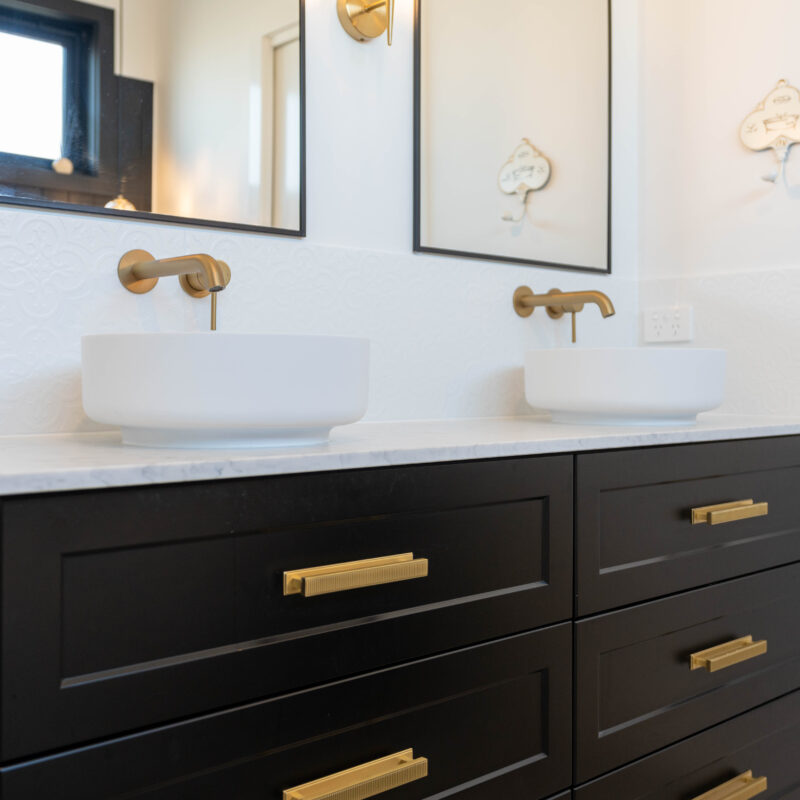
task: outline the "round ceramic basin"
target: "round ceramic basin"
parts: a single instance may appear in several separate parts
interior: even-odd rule
[[[327,440],[332,427],[358,421],[366,412],[368,391],[369,341],[361,338],[292,335],[205,333],[155,333],[90,335],[82,339],[82,380],[84,409],[92,421],[121,428],[124,443],[168,447],[258,447],[320,443]]]
[[[650,348],[568,348],[530,351],[525,354],[525,389],[527,402],[536,409],[550,412],[554,422],[621,425],[664,424],[686,424],[696,421],[697,414],[718,407],[724,399],[726,351],[714,349],[654,347]]]

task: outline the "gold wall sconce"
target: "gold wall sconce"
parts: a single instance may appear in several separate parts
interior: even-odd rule
[[[379,37],[386,31],[389,47],[392,43],[395,0],[337,0],[337,11],[340,22],[345,31],[353,38],[362,42]]]

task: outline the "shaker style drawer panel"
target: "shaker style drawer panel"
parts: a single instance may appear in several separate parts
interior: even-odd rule
[[[395,786],[383,796],[388,800],[420,800],[441,795],[472,800],[497,797],[546,798],[569,787],[571,776],[571,623],[528,633],[296,693],[0,769],[0,794],[4,800],[110,800],[121,797],[154,800],[298,800],[311,800],[332,791],[330,783],[301,791],[308,784],[351,769],[336,788]]]
[[[576,800],[701,800],[748,800],[752,797],[761,800],[798,800],[800,792],[800,693],[794,693],[693,737],[579,788],[575,794]],[[715,791],[719,793],[709,797],[706,793]]]
[[[571,618],[571,457],[553,457],[316,474],[9,499],[2,504],[2,626],[0,720],[3,759],[11,759],[217,709]]]
[[[576,626],[576,768],[579,781],[584,781],[800,687],[800,565],[792,565],[579,622]]]
[[[577,455],[576,462],[576,578],[578,615],[590,614],[800,560],[800,436]]]

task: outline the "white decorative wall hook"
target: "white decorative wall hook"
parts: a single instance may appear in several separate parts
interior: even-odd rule
[[[782,78],[776,86],[745,119],[740,128],[740,137],[745,146],[754,151],[762,151],[769,148],[774,150],[777,163],[776,171],[762,177],[765,181],[776,182],[781,175],[785,178],[785,166],[791,147],[800,141],[800,91]]]
[[[527,213],[527,206],[531,193],[545,187],[549,181],[551,174],[551,166],[549,160],[527,139],[523,139],[514,151],[508,161],[502,166],[498,179],[499,189],[506,194],[516,194],[522,203],[522,207],[519,217],[514,217],[509,211],[502,215],[502,220],[517,223],[523,220]]]

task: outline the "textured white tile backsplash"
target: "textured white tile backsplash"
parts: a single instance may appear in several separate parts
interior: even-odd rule
[[[775,268],[646,280],[640,282],[641,308],[659,304],[684,304],[693,306],[695,321],[695,346],[722,347],[728,349],[728,376],[725,402],[720,411],[725,413],[794,415],[800,413],[800,336],[798,325],[800,302],[800,270],[796,268]]]
[[[591,306],[578,318],[579,344],[625,345],[635,343],[637,290],[632,280],[466,260],[315,245],[302,240],[127,221],[120,223],[90,216],[0,208],[0,434],[92,430],[80,404],[80,338],[85,332],[203,330],[208,326],[208,300],[192,300],[181,291],[176,279],[165,279],[147,296],[135,296],[123,290],[115,276],[118,257],[129,248],[144,248],[158,257],[205,251],[230,263],[233,282],[220,298],[219,325],[220,331],[295,332],[367,336],[373,343],[369,420],[517,415],[525,412],[520,365],[525,348],[568,344],[569,321],[552,322],[541,312],[526,321],[515,316],[510,297],[519,283],[529,283],[535,290],[597,288],[610,293],[620,313],[604,321]]]

